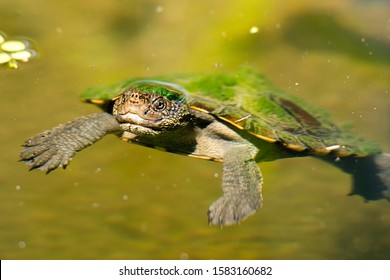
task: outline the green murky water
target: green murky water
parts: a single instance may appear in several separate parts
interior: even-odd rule
[[[263,209],[239,226],[220,229],[207,226],[207,207],[220,195],[221,165],[123,143],[111,135],[79,154],[66,171],[59,170],[47,175],[38,171],[28,172],[25,166],[17,162],[21,144],[30,136],[80,115],[97,111],[96,107],[78,102],[78,95],[86,87],[114,82],[130,77],[184,72],[229,71],[248,61],[263,72],[278,86],[330,111],[338,123],[354,123],[354,131],[381,144],[384,149],[390,151],[390,16],[390,6],[388,1],[290,1],[187,1],[97,1],[1,0],[0,5],[0,29],[10,37],[24,36],[34,39],[40,55],[36,60],[20,65],[18,70],[0,69],[1,118],[0,199],[0,259],[390,259],[390,204],[384,201],[364,203],[360,197],[348,197],[350,177],[315,159],[292,159],[261,164],[265,176]]]

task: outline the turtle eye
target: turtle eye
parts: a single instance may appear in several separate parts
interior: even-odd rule
[[[166,108],[166,104],[165,100],[161,97],[159,98],[157,98],[153,103],[153,108],[157,111],[161,111],[165,109]]]

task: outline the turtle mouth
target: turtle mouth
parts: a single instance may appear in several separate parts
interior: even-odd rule
[[[142,126],[146,127],[157,128],[160,123],[161,123],[162,119],[158,119],[152,118],[154,119],[144,118],[141,117],[137,114],[128,112],[124,114],[118,114],[116,117],[118,121],[122,124],[128,123]]]

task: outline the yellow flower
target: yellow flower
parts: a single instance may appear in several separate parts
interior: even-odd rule
[[[0,33],[0,65],[5,65],[12,69],[18,69],[18,62],[27,62],[36,56],[36,51],[30,48],[30,43],[26,40],[8,40],[7,42],[5,35],[2,33]]]

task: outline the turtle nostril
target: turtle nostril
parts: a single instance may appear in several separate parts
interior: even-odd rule
[[[139,94],[136,92],[132,92],[130,96],[130,100],[133,102],[137,102],[139,99]]]

